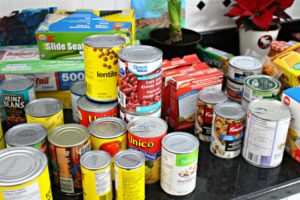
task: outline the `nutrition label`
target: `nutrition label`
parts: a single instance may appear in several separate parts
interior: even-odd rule
[[[99,195],[104,194],[110,191],[111,187],[111,183],[110,178],[111,174],[110,169],[107,170],[95,173],[96,189],[96,194]]]
[[[4,190],[3,192],[4,200],[29,200],[27,199],[34,200],[41,200],[40,191],[40,189],[38,183],[36,182],[31,185],[23,187],[24,188],[20,188],[13,190]]]

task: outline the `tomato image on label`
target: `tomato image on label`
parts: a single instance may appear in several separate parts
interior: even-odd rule
[[[101,150],[108,152],[113,158],[117,152],[118,153],[121,149],[121,142],[117,141],[113,141],[111,142],[105,143],[100,146],[99,149],[100,150]]]

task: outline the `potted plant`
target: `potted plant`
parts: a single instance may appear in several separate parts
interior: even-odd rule
[[[236,3],[232,5],[234,6],[224,15],[235,19],[236,24],[239,29],[240,51],[241,55],[245,53],[247,49],[255,51],[263,55],[267,55],[271,41],[276,39],[279,31],[281,27],[280,24],[280,20],[282,19],[286,21],[292,18],[284,11],[293,4],[293,0],[261,0],[257,1],[251,0],[236,0]]]

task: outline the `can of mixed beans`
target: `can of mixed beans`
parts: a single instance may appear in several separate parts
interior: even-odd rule
[[[145,199],[145,159],[142,153],[132,150],[123,150],[116,154],[115,159],[115,179],[116,199],[121,200],[141,200]]]
[[[156,48],[151,46],[141,45],[135,46],[129,46],[124,48],[118,53],[119,59],[119,67],[118,90],[118,97],[120,104],[124,109],[133,113],[147,113],[155,111],[161,107],[162,74],[161,68],[162,62],[162,51]]]
[[[76,122],[79,122],[78,113],[78,107],[77,103],[79,98],[85,95],[86,88],[85,86],[85,82],[83,81],[78,81],[73,84],[72,85],[70,89],[71,93],[71,97],[72,109],[73,120]]]
[[[79,124],[65,124],[57,127],[52,130],[48,135],[49,147],[49,151],[52,168],[52,172],[54,177],[54,184],[58,187],[60,191],[68,195],[82,195],[82,180],[80,166],[80,157],[85,153],[91,150],[90,135],[87,128]]]
[[[229,78],[227,78],[226,93],[230,99],[232,99],[236,101],[241,101],[242,96],[243,92],[243,85],[242,83],[236,82],[234,81]]]
[[[15,147],[0,151],[0,200],[23,200],[27,199],[44,200],[52,200],[51,186],[48,167],[48,160],[45,154],[31,147]]]
[[[219,104],[214,107],[214,111],[211,140],[210,151],[215,155],[222,158],[233,158],[238,156],[241,152],[242,140],[244,131],[245,123],[245,118],[246,112],[244,108],[239,104],[231,102],[226,102],[228,103]]]
[[[146,113],[135,113],[125,110],[125,109],[121,107],[119,108],[120,112],[120,118],[126,121],[127,122],[129,122],[139,117],[146,116],[150,116],[160,118],[161,116],[161,108],[158,109],[152,112]]]
[[[171,195],[179,196],[186,195],[190,193],[194,190],[196,185],[197,167],[199,147],[199,141],[196,137],[191,134],[183,132],[173,132],[164,137],[162,141],[162,152],[161,175],[161,179],[160,184],[163,190],[167,193]]]
[[[30,123],[35,123],[43,125],[48,131],[49,132],[54,128],[60,125],[64,124],[63,106],[62,105],[61,101],[58,100],[53,98],[40,98],[42,99],[37,99],[32,101],[25,106],[26,118],[27,122]]]
[[[126,41],[124,38],[117,35],[94,35],[88,37],[83,41],[84,45],[84,54],[85,72],[86,92],[86,96],[90,99],[100,102],[108,102],[117,100],[117,91],[116,84],[117,86],[118,66],[118,59],[117,54],[122,47]]]
[[[82,176],[83,194],[85,200],[112,200],[112,190],[111,167],[111,156],[107,152],[98,150],[94,150],[84,154],[80,159],[81,170]]]
[[[35,99],[34,82],[33,80],[25,77],[21,77],[19,78],[10,79],[6,80],[3,80],[0,85],[2,95],[7,116],[6,122],[8,127],[12,127],[14,125],[18,124],[23,123],[26,121],[25,114],[25,105],[29,102]]]
[[[98,118],[107,117],[118,117],[118,113],[119,111],[118,106],[118,102],[106,103],[97,103],[89,100],[84,96],[80,98],[79,99],[77,103],[78,105],[78,116],[80,123],[81,124],[87,127],[90,123]]]
[[[244,142],[242,155],[246,161],[255,166],[263,168],[271,168],[279,166],[282,162],[285,146],[287,135],[291,117],[291,113],[288,107],[281,102],[276,100],[266,99],[258,99],[253,101],[249,104],[249,108],[247,121],[247,125]]]
[[[227,95],[223,92],[219,90],[215,89],[209,89],[207,90],[203,90],[199,92],[197,99],[197,108],[195,124],[195,134],[201,141],[210,142],[211,138],[212,121],[213,117],[213,109],[216,104],[223,103],[227,101],[228,99]]]
[[[163,137],[167,134],[168,125],[165,121],[161,119],[156,117],[144,116],[145,117],[140,117],[133,120],[129,123],[127,127],[128,131],[128,147],[131,149],[137,150],[143,153],[146,160],[145,165],[145,173],[146,183],[149,184],[157,182],[160,178],[161,156],[161,145]]]

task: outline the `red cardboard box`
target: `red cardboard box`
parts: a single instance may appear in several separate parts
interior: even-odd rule
[[[195,54],[190,54],[192,55],[187,55],[182,58],[173,58],[171,61],[167,60],[163,60],[162,69],[162,71],[173,69],[179,67],[188,66],[201,62],[197,55]]]

